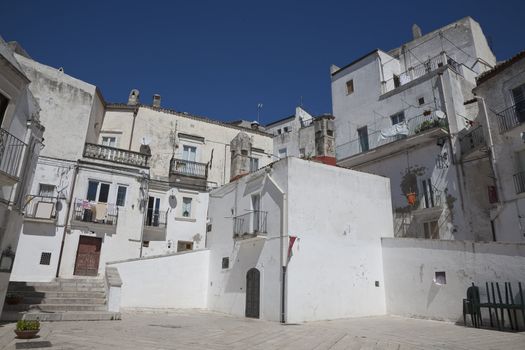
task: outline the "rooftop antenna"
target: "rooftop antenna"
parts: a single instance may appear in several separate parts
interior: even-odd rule
[[[257,122],[260,123],[260,111],[263,107],[263,104],[262,103],[258,103],[257,108]]]

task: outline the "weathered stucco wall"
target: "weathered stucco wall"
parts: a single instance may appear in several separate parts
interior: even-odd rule
[[[525,282],[525,245],[509,243],[434,240],[399,238],[383,238],[382,242],[387,310],[389,314],[411,317],[426,318],[456,322],[462,320],[462,301],[466,296],[466,291],[473,281],[480,288],[481,298],[485,301],[485,282],[514,282],[513,290],[517,288],[516,281]],[[434,282],[435,272],[446,272],[446,284],[440,285]]]

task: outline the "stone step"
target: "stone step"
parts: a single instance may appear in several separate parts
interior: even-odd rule
[[[64,292],[73,292],[77,291],[82,292],[104,292],[105,288],[102,286],[78,285],[67,285],[49,284],[44,285],[39,285],[35,286],[29,285],[13,285],[8,287],[8,292],[28,291],[45,292],[49,291]]]
[[[49,312],[77,311],[107,311],[107,306],[104,304],[51,304],[47,303],[37,304],[25,304],[21,303],[14,305],[6,305],[5,308],[6,311],[26,311],[31,310]]]
[[[44,297],[46,298],[38,297],[24,297],[21,303],[28,304],[105,304],[106,302],[105,297],[56,297],[58,298],[52,297]]]
[[[88,321],[121,320],[121,315],[120,313],[104,311],[88,311],[66,312],[17,312],[10,311],[2,313],[2,321],[16,321],[22,319],[28,320],[51,321]]]
[[[91,292],[83,291],[77,292],[75,291],[71,292],[49,291],[9,291],[9,293],[14,293],[21,296],[25,298],[41,298],[39,299],[46,298],[105,298],[105,292]]]

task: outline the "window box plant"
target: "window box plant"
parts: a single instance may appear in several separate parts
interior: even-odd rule
[[[19,320],[16,325],[15,333],[16,333],[18,339],[29,339],[34,338],[39,331],[40,329],[40,322],[37,320]]]

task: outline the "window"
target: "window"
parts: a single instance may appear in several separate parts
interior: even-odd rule
[[[261,195],[257,194],[251,196],[252,208],[253,213],[252,220],[253,232],[260,232],[260,196]]]
[[[43,184],[39,184],[39,196],[46,197],[54,197],[55,187],[54,185]]]
[[[192,202],[192,198],[187,197],[183,197],[182,210],[182,216],[185,217],[191,217]]]
[[[2,122],[6,111],[9,104],[9,100],[7,97],[0,93],[0,127],[2,124]]]
[[[519,122],[521,123],[525,122],[525,84],[522,85],[517,87],[513,89],[512,88],[512,92],[514,103],[516,107],[516,112],[518,119]]]
[[[160,204],[160,198],[149,196],[148,201],[148,205],[146,219],[146,225],[149,226],[159,226]]]
[[[278,154],[279,158],[283,158],[287,157],[287,148],[281,148],[283,149],[279,149]]]
[[[183,160],[185,160],[195,162],[196,160],[196,154],[197,148],[194,146],[183,145]]]
[[[430,239],[439,239],[439,226],[437,221],[429,221],[431,222],[427,222],[423,223],[424,231],[425,238]]]
[[[87,200],[92,201],[94,201],[102,203],[107,203],[109,194],[110,185],[106,183],[102,183],[98,181],[90,180],[88,184]]]
[[[229,267],[229,257],[223,257],[222,260],[222,269],[228,269]]]
[[[116,205],[119,206],[125,206],[127,190],[127,186],[121,185],[120,184],[117,188]]]
[[[258,170],[259,168],[259,159],[254,157],[251,157],[250,160],[250,172],[254,172]]]
[[[402,111],[390,116],[392,124],[393,125],[395,125],[401,123],[405,121],[404,111]]]
[[[347,95],[349,95],[353,93],[354,91],[354,86],[353,79],[352,79],[348,81],[347,80],[346,85]]]
[[[424,208],[430,208],[435,207],[436,203],[434,195],[434,190],[431,182],[431,178],[426,180],[422,180],[423,194],[423,202]]]
[[[357,129],[358,136],[360,148],[362,152],[370,150],[369,149],[368,135],[367,126],[364,126],[364,127]]]
[[[445,285],[446,283],[446,273],[443,271],[436,271],[435,274],[434,283],[440,285]]]
[[[40,265],[50,265],[51,253],[52,252],[42,252],[41,255],[40,261]]]
[[[418,100],[419,107],[420,106],[421,106],[425,104],[425,100],[424,97],[420,97]]]
[[[177,244],[177,252],[193,250],[193,242],[187,241],[178,241]]]
[[[102,139],[102,145],[113,147],[117,147],[116,137],[112,136],[103,136]]]
[[[283,129],[284,132],[287,133],[291,131],[289,127],[287,126],[286,125]]]
[[[281,129],[277,129],[277,133],[280,135],[282,132],[282,130]]]

